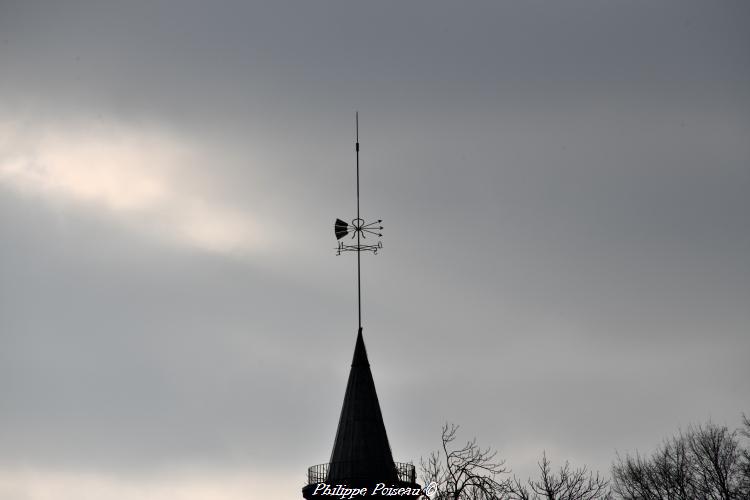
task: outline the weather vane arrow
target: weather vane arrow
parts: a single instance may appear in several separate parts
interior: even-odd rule
[[[376,254],[382,247],[382,242],[379,240],[373,243],[362,243],[368,235],[375,238],[381,238],[383,228],[381,219],[369,223],[360,217],[359,172],[359,152],[358,127],[358,112],[355,112],[355,134],[356,140],[355,144],[356,160],[356,186],[357,216],[348,223],[338,218],[334,222],[334,232],[338,242],[336,255],[349,251],[357,253],[357,278],[358,300],[358,316],[359,330],[362,330],[361,285],[361,252],[370,251]],[[342,239],[351,234],[349,240],[356,238],[356,243],[346,244]]]

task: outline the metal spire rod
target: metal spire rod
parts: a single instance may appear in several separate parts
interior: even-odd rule
[[[334,232],[338,241],[350,234],[352,239],[356,236],[356,244],[346,244],[340,240],[337,248],[337,256],[346,251],[357,251],[357,287],[358,309],[358,324],[360,331],[362,328],[361,270],[361,251],[370,251],[377,255],[378,250],[382,249],[382,244],[379,240],[375,244],[362,242],[369,236],[378,238],[382,237],[382,220],[379,219],[375,221],[367,223],[360,217],[359,161],[358,115],[355,111],[355,143],[356,165],[356,188],[357,216],[349,223],[337,218],[334,224]]]
[[[357,230],[357,273],[358,295],[358,321],[359,331],[362,327],[361,298],[361,260],[360,256],[361,252],[361,242],[360,240],[361,230]],[[357,205],[357,219],[360,219],[359,181],[359,152],[358,129],[358,110],[355,113],[355,136],[356,166],[356,183]]]

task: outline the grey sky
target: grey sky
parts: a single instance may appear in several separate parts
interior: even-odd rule
[[[500,450],[516,473],[529,473],[544,448],[555,462],[567,459],[607,472],[615,451],[648,450],[679,427],[709,419],[735,427],[750,401],[750,225],[750,9],[745,2],[264,2],[0,2],[0,447],[0,499],[170,498],[292,498],[299,493],[307,466],[328,460],[356,333],[355,260],[334,256],[333,219],[354,217],[353,115],[360,110],[363,215],[385,220],[384,251],[363,261],[365,338],[395,458],[415,461],[439,445],[440,424],[449,419]]]

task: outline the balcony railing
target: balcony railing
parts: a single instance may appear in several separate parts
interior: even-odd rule
[[[334,463],[327,463],[311,466],[308,470],[308,484],[323,483],[327,481],[331,465],[340,466],[345,469],[352,469],[346,466],[351,463],[343,462]],[[411,484],[416,484],[416,472],[414,464],[394,462],[398,481]],[[356,477],[350,477],[346,480],[351,480],[362,479]]]

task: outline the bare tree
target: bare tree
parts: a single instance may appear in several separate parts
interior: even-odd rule
[[[619,456],[613,467],[613,489],[623,500],[692,500],[696,499],[715,500],[739,500],[748,498],[748,472],[750,468],[747,463],[750,458],[747,449],[743,449],[739,440],[740,431],[731,431],[725,426],[719,426],[710,422],[704,426],[693,426],[666,441],[648,458],[627,455],[624,459]],[[747,421],[745,430],[750,428]]]
[[[739,498],[738,494],[741,450],[737,435],[737,431],[731,432],[725,427],[716,426],[709,423],[706,427],[700,426],[691,430],[687,436],[690,449],[695,461],[696,471],[700,481],[701,492],[705,498],[715,498],[725,500]]]
[[[551,464],[544,451],[541,461],[539,462],[540,476],[538,480],[529,479],[527,484],[523,484],[517,477],[507,480],[506,487],[509,493],[508,498],[512,500],[603,500],[610,498],[609,481],[601,477],[598,472],[596,474],[589,472],[585,466],[573,470],[567,460],[557,473],[552,471]]]
[[[507,473],[504,460],[496,459],[497,453],[490,448],[482,449],[476,442],[476,438],[466,442],[461,448],[454,445],[459,426],[446,423],[442,430],[442,449],[434,452],[426,459],[421,459],[421,466],[422,478],[426,486],[433,482],[438,486],[433,500],[502,500],[505,489],[504,484],[498,480],[501,475]]]
[[[686,441],[681,438],[672,438],[664,443],[660,449],[652,456],[650,460],[637,454],[633,457],[627,455],[624,460],[618,455],[616,464],[613,468],[614,491],[626,500],[687,500],[697,498],[698,488],[692,470],[693,464]]]
[[[741,464],[740,466],[741,470],[740,493],[742,498],[750,498],[750,443],[747,443],[742,452]],[[748,440],[750,439],[750,419],[747,415],[743,414],[743,426],[739,431],[741,436]]]

